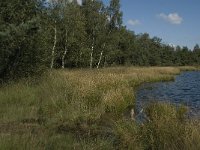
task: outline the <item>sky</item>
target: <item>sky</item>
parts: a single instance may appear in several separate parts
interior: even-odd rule
[[[128,29],[133,31],[137,34],[142,33],[149,33],[151,37],[157,36],[157,37],[161,38],[163,43],[169,44],[175,46],[179,45],[180,46],[186,46],[192,49],[196,44],[200,44],[200,0],[121,0],[121,9],[123,13],[123,23]],[[105,4],[108,4],[110,0],[103,0]],[[76,0],[80,3],[83,0]]]
[[[200,44],[200,0],[121,0],[121,9],[123,13],[123,21],[127,28],[133,31],[137,34],[142,33],[149,33],[151,37],[156,36],[162,39],[163,43],[174,45],[187,46],[192,50],[195,44]],[[105,0],[106,3],[110,0]]]

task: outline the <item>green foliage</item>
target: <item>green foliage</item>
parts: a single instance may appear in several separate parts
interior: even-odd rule
[[[1,24],[0,25],[0,47],[1,51],[0,60],[1,63],[0,68],[0,78],[9,78],[26,77],[36,73],[38,74],[40,72],[45,68],[44,64],[46,59],[44,51],[40,48],[40,44],[39,37],[42,34],[40,28],[40,10],[37,10],[41,7],[39,1],[27,0],[29,1],[10,0],[12,1],[1,1],[0,4],[2,9],[0,11]]]

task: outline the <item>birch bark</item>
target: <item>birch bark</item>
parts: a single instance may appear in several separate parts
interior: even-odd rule
[[[57,31],[56,22],[55,20],[54,34],[54,44],[52,50],[52,55],[50,68],[53,69],[55,57],[55,50],[57,42]]]
[[[91,50],[90,59],[90,67],[92,70],[93,64],[93,59],[94,45],[94,36],[93,38]]]
[[[62,57],[62,67],[64,70],[65,66],[65,59],[67,52],[67,44],[68,40],[67,37],[68,39],[67,34],[67,29],[66,31],[66,35],[65,46],[64,53]]]

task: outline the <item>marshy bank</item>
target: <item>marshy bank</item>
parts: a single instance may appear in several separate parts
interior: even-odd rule
[[[177,106],[183,105],[187,107],[188,108],[188,112],[187,114],[190,119],[190,117],[195,118],[193,117],[200,119],[200,71],[186,71],[188,72],[183,72],[175,77],[175,81],[167,82],[146,83],[142,84],[137,91],[136,98],[136,102],[137,108],[143,108],[150,103],[156,100],[156,101],[167,102],[171,103]]]
[[[158,103],[151,104],[144,110],[150,120],[142,125],[138,124],[129,117],[129,106],[135,106],[135,91],[140,84],[148,82],[165,81],[173,80],[175,75],[179,74],[182,70],[196,70],[196,67],[130,67],[128,68],[122,67],[120,68],[110,68],[95,70],[64,70],[49,72],[40,79],[38,83],[34,83],[28,80],[24,80],[17,83],[6,85],[0,89],[0,148],[5,149],[200,149],[200,124],[198,120],[187,120],[185,117],[186,109],[183,107],[177,108],[170,104]]]

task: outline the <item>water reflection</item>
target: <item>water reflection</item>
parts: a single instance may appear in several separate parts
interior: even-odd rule
[[[183,104],[189,107],[189,115],[191,116],[200,118],[200,71],[193,71],[191,72],[185,72],[180,75],[176,76],[176,78],[174,82],[164,82],[143,84],[138,90],[136,94],[137,106],[138,111],[145,107],[146,104],[152,101],[158,100],[159,101],[164,101],[172,103],[178,105]]]

